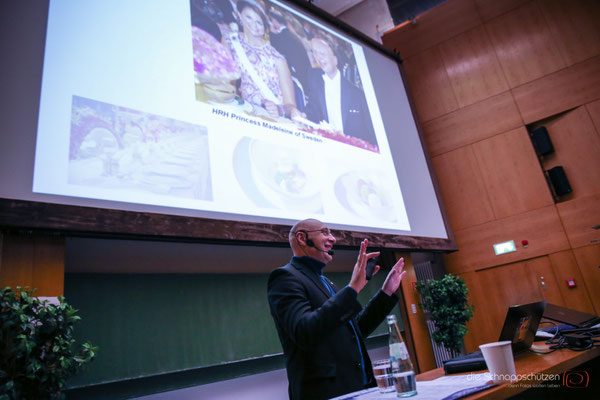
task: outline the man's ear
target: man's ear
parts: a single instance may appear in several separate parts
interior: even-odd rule
[[[306,241],[308,237],[307,232],[303,230],[300,230],[296,232],[296,240],[298,244],[306,246]]]

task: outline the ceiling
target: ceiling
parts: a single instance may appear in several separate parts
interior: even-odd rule
[[[314,0],[310,3],[326,11],[330,14],[334,16],[338,16],[349,9],[360,3],[361,3],[367,0]]]
[[[413,18],[434,7],[448,0],[381,0],[387,2],[390,13],[396,25]],[[375,1],[373,0],[308,0],[309,2],[335,16],[338,16],[348,10],[357,5],[366,1]]]

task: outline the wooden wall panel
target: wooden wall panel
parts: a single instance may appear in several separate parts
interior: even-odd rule
[[[512,90],[514,97],[523,119],[526,124],[534,122],[596,100],[600,98],[600,57],[593,58],[518,87]]]
[[[498,333],[497,328],[487,312],[486,300],[489,295],[486,290],[482,285],[479,279],[479,275],[475,270],[458,275],[464,280],[469,291],[468,295],[470,304],[475,306],[473,313],[473,317],[466,325],[468,332],[464,338],[465,349],[468,353],[479,349],[479,345],[497,340]]]
[[[454,232],[459,251],[444,256],[447,271],[454,274],[515,262],[569,249],[569,243],[554,205],[536,210],[457,231]],[[513,239],[518,246],[518,251],[496,256],[493,249],[493,244],[507,241]],[[524,239],[529,241],[529,245],[526,249],[520,246],[520,242]]]
[[[573,250],[576,259],[581,273],[584,278],[586,285],[588,289],[588,293],[594,306],[596,315],[600,315],[600,289],[600,244],[597,244],[589,246],[581,247]]]
[[[508,90],[508,86],[490,40],[484,27],[481,25],[444,42],[439,45],[442,57],[451,83],[460,107],[464,107]]]
[[[530,2],[512,11],[492,20],[485,24],[486,29],[490,36],[500,63],[510,87],[515,87],[566,67],[543,16],[535,2]]]
[[[63,295],[64,281],[65,257],[65,247],[64,238],[60,237],[38,236],[35,239],[33,258],[34,258],[34,266],[32,276],[32,287],[39,287],[38,295],[49,296],[59,296]]]
[[[472,146],[466,146],[433,158],[432,161],[453,230],[458,230],[495,220],[489,197],[486,192],[485,184],[478,165]]]
[[[493,97],[427,122],[423,124],[423,131],[432,157],[464,146],[523,125],[518,110],[509,91]]]
[[[559,283],[552,267],[552,264],[549,258],[545,256],[543,257],[538,257],[525,262],[526,267],[532,270],[535,274],[537,284],[539,284],[539,289],[543,295],[544,298],[547,302],[561,306],[565,306],[566,304],[562,294],[559,288]]]
[[[399,259],[402,255],[405,259],[405,270],[407,273],[401,283],[401,287],[408,316],[408,321],[416,353],[418,372],[424,372],[436,368],[435,360],[424,313],[418,305],[420,301],[420,295],[412,283],[417,281],[414,265],[411,258],[408,256],[397,253],[395,258]],[[413,304],[416,309],[416,314],[411,311]]]
[[[476,6],[481,18],[485,21],[489,20],[510,11],[532,0],[505,0],[501,1],[495,0],[475,0]]]
[[[435,46],[412,57],[406,59],[403,64],[420,121],[427,121],[455,110],[459,108],[441,58],[438,47]]]
[[[566,233],[572,248],[576,248],[586,246],[593,244],[600,243],[600,230],[593,229],[592,226],[600,224],[600,194],[589,196],[559,203],[556,206]]]
[[[500,267],[487,269],[477,272],[482,287],[485,288],[486,296],[482,301],[482,309],[489,314],[492,325],[496,327],[496,332],[493,340],[498,340],[508,308],[513,305],[524,304],[544,300],[544,295],[535,269],[530,267],[524,261]]]
[[[491,202],[492,208],[497,219],[507,217],[554,204],[553,199],[540,166],[526,129],[521,127],[479,142],[473,145],[475,154],[482,171],[483,179]]]
[[[0,286],[23,287],[37,288],[36,296],[58,296],[63,295],[64,277],[64,239],[60,237],[9,235],[3,235],[0,274]]]
[[[568,65],[572,65],[600,54],[600,3],[596,0],[538,0],[538,3],[546,18],[555,40],[562,54]]]
[[[557,118],[545,124],[556,152],[544,158],[544,168],[549,169],[558,165],[563,166],[574,193],[564,197],[570,199],[583,197],[600,193],[600,138],[588,113],[586,107],[580,107]]]
[[[465,346],[469,352],[477,349],[480,344],[498,340],[500,332],[508,306],[544,300],[564,307],[564,302],[552,269],[551,261],[545,256],[524,261],[493,268],[469,272],[459,275],[464,279],[469,291],[470,304],[475,305],[474,317],[468,325],[469,333],[465,338]],[[542,285],[542,277],[546,286]]]
[[[600,100],[598,100],[593,102],[586,105],[586,108],[592,120],[596,130],[597,135],[600,137]]]
[[[390,49],[397,51],[402,58],[407,58],[471,28],[481,24],[481,20],[475,7],[474,0],[454,0],[434,8],[419,16],[414,24],[407,22],[385,33],[382,37],[383,44]]]
[[[416,25],[405,24],[383,40],[391,39],[405,59],[411,86],[421,91],[419,115],[454,232],[459,251],[444,256],[447,271],[462,276],[469,288],[472,302],[477,308],[464,343],[468,351],[475,350],[479,344],[497,339],[508,305],[543,299],[561,305],[587,309],[592,305],[600,312],[600,251],[600,232],[590,228],[600,222],[600,194],[597,189],[598,153],[597,142],[600,132],[600,2],[596,0],[450,0],[426,14]],[[556,154],[544,158],[544,166],[564,165],[576,192],[555,206],[524,126],[551,117],[546,123],[555,139]],[[513,239],[519,251],[499,256],[494,255],[492,244]],[[580,276],[583,283],[576,291],[565,289],[565,274]],[[454,93],[456,103],[450,103],[445,73]],[[428,93],[435,85],[444,89],[438,93]],[[479,17],[475,18],[470,7],[474,4]],[[529,240],[529,247],[522,247],[521,240]],[[543,275],[546,289],[540,285]]]
[[[31,286],[33,275],[33,242],[29,236],[9,235],[5,234],[2,238],[3,240],[2,247],[0,277],[0,287],[4,287],[9,286],[13,287],[20,286]]]
[[[589,296],[589,290],[577,264],[574,254],[571,250],[567,250],[549,255],[553,270],[556,277],[559,289],[565,302],[565,307],[589,313],[594,313],[594,308]],[[566,279],[574,279],[577,283],[577,287],[573,288],[569,288],[566,283]]]

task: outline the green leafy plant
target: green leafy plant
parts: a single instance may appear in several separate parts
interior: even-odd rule
[[[468,289],[461,278],[447,273],[443,278],[435,280],[417,281],[417,288],[421,296],[422,302],[418,305],[430,314],[431,318],[435,325],[436,330],[431,336],[437,344],[442,344],[456,354],[460,353],[463,343],[463,337],[468,331],[465,324],[473,317],[474,306],[468,306]]]
[[[88,343],[83,343],[78,351],[73,350],[76,345],[73,336],[74,325],[80,318],[73,307],[66,303],[63,297],[59,297],[59,304],[55,305],[45,300],[41,301],[29,290],[19,287],[14,291],[9,287],[0,290],[0,400],[17,399],[64,399],[64,390],[67,379],[79,371],[83,366],[95,357],[98,348]]]

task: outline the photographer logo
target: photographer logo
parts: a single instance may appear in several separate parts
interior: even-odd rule
[[[563,386],[570,388],[587,388],[589,383],[589,375],[587,371],[574,371],[570,370],[565,372],[563,378]]]

